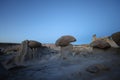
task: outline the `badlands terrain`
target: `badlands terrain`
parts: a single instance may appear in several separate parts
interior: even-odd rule
[[[93,41],[89,44],[73,45],[70,43],[75,41],[77,40],[73,37],[69,36],[69,40],[68,41],[68,36],[64,36],[58,39],[55,44],[43,44],[39,42],[30,40],[25,40],[20,43],[0,43],[0,80],[120,80],[120,49],[119,44],[117,44],[109,38],[96,38],[96,35],[93,35]],[[40,44],[36,46],[36,47],[31,44]],[[61,41],[64,40],[63,42]]]

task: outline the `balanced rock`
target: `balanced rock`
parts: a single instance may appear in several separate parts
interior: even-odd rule
[[[57,45],[55,46],[60,46],[61,48],[60,52],[61,50],[61,56],[64,60],[65,59],[71,54],[73,49],[73,45],[69,43],[74,42],[77,40],[72,36],[68,35],[64,36],[63,36],[58,39],[55,44]]]
[[[40,42],[32,40],[29,40],[28,43],[28,45],[31,49],[41,47],[42,45]]]
[[[70,44],[71,42],[75,42],[76,40],[73,36],[67,35],[65,36],[63,36],[58,39],[55,44],[57,45],[55,46],[66,46]]]

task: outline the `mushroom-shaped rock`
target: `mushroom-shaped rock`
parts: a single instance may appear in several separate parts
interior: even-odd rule
[[[55,46],[66,46],[70,44],[70,42],[75,42],[76,40],[73,36],[67,35],[65,36],[63,36],[58,39],[55,44],[57,45]]]
[[[63,59],[67,59],[67,57],[71,54],[72,56],[73,45],[69,43],[71,42],[75,42],[76,40],[73,36],[67,35],[65,36],[63,36],[58,39],[55,44],[57,45],[55,46],[60,46],[61,48],[61,56]]]
[[[37,48],[42,46],[42,44],[40,42],[32,40],[29,40],[28,42],[28,46],[32,49]]]
[[[109,43],[103,40],[95,40],[97,41],[94,41],[89,45],[94,48],[106,49],[111,47]]]
[[[114,40],[112,41],[116,41],[115,42],[119,47],[120,45],[120,32],[115,32],[117,33],[113,33],[111,36],[111,38]]]

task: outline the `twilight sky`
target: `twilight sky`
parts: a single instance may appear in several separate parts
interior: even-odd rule
[[[115,32],[120,31],[120,0],[0,0],[0,42],[20,42],[27,39],[32,40],[36,40],[42,43],[54,43],[60,36],[67,35],[72,35],[78,40],[73,44],[81,44],[90,43],[92,38],[92,35],[95,34],[99,37],[107,36],[110,35]]]

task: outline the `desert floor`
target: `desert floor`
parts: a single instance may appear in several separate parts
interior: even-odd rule
[[[24,67],[18,67],[9,69],[9,74],[6,78],[5,80],[120,80],[120,50],[119,48],[117,49],[111,48],[107,50],[95,49],[94,49],[92,53],[85,53],[81,55],[69,56],[65,59],[61,59],[60,56],[60,54],[54,54],[50,55],[48,54],[39,59],[28,61],[24,63]],[[94,65],[99,65],[98,68],[94,67]]]

